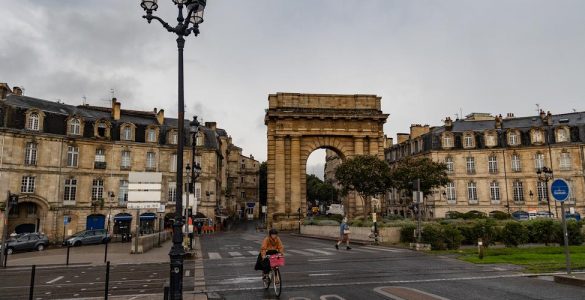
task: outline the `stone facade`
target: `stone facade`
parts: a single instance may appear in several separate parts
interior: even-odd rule
[[[277,93],[268,96],[269,107],[264,120],[267,126],[268,148],[268,220],[269,226],[283,229],[298,228],[299,210],[303,215],[307,212],[306,201],[306,163],[309,156],[314,150],[322,148],[332,150],[342,159],[362,154],[378,155],[382,160],[384,140],[383,127],[388,115],[381,112],[381,98],[374,95],[348,95]],[[346,207],[351,217],[363,209],[352,193],[347,199]]]
[[[229,150],[228,159],[228,180],[227,197],[232,199],[230,202],[236,214],[239,218],[249,220],[258,218],[261,211],[259,200],[259,170],[260,164],[251,154],[249,157],[242,154],[242,149],[232,145]]]
[[[107,226],[107,215],[111,216],[113,233],[118,233],[124,225],[134,231],[137,211],[126,209],[128,176],[129,172],[161,172],[163,177],[161,201],[166,207],[164,218],[166,225],[174,210],[176,182],[176,167],[177,120],[164,117],[164,110],[142,111],[123,110],[119,101],[113,98],[111,107],[75,106],[23,96],[19,88],[10,89],[7,84],[0,84],[0,170],[0,205],[4,207],[8,192],[19,194],[19,206],[11,211],[8,220],[10,232],[42,231],[53,241],[63,240],[63,236],[88,228],[98,228]],[[184,164],[191,163],[192,158],[202,167],[201,174],[195,184],[194,194],[198,200],[197,211],[205,216],[219,221],[218,216],[228,216],[225,208],[231,205],[223,190],[227,187],[228,151],[231,142],[225,130],[216,127],[213,121],[199,127],[195,146],[191,146],[191,139],[188,134],[185,139]],[[141,209],[141,231],[156,231],[162,224],[163,214]],[[185,133],[189,133],[189,120],[184,123]],[[64,217],[71,217],[71,222],[64,227]],[[195,203],[191,194],[189,204]],[[186,171],[184,182],[188,181]],[[196,155],[192,157],[193,147]]]
[[[554,115],[541,112],[539,116],[517,117],[510,115],[505,118],[501,116],[494,117],[487,114],[471,114],[464,119],[452,121],[449,117],[445,119],[443,126],[433,127],[413,125],[410,134],[401,139],[404,134],[398,136],[398,144],[392,145],[385,150],[386,159],[391,166],[407,156],[428,157],[435,161],[447,164],[452,182],[447,186],[439,189],[431,195],[425,195],[425,212],[428,217],[444,217],[451,211],[463,212],[478,211],[488,214],[497,211],[510,213],[547,211],[550,202],[552,214],[560,216],[560,206],[550,196],[546,183],[539,179],[537,171],[545,167],[553,169],[554,178],[562,178],[568,181],[573,192],[567,202],[570,209],[585,215],[585,113],[581,112]],[[411,195],[405,195],[398,190],[387,194],[388,212],[394,214],[409,215],[408,206],[411,201]]]

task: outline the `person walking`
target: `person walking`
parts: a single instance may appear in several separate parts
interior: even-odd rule
[[[350,250],[352,248],[350,247],[349,246],[349,235],[350,233],[349,226],[346,221],[348,221],[346,217],[344,217],[341,224],[340,225],[340,238],[336,244],[335,243],[335,247],[338,251],[339,249],[339,245],[344,242],[346,243],[346,250]]]

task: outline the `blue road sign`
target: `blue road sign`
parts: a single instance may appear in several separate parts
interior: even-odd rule
[[[568,198],[570,194],[570,188],[568,183],[563,179],[556,179],[552,182],[551,186],[551,190],[552,196],[556,201],[563,202],[568,199]]]

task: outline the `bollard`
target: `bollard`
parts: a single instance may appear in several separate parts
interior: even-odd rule
[[[479,238],[478,241],[478,251],[479,259],[483,259],[484,255],[484,247],[483,242],[481,238]]]
[[[70,247],[68,244],[67,248],[66,259],[66,263],[67,267],[69,265],[70,251]]]
[[[35,272],[36,274],[36,265],[32,265],[31,276],[30,285],[29,296],[29,300],[32,300],[33,298],[34,292]]]
[[[166,284],[165,283],[164,290],[164,300],[169,300],[169,292],[170,290],[168,285]]]
[[[108,299],[109,285],[110,266],[110,261],[107,261],[106,268],[105,286],[105,288],[104,299],[106,300]]]

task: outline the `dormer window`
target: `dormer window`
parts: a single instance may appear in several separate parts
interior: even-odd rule
[[[475,141],[473,133],[466,133],[464,136],[464,147],[467,148],[471,148],[475,147]]]
[[[204,144],[204,134],[200,133],[198,133],[197,136],[196,141],[196,145],[199,146],[203,146]]]
[[[569,136],[570,138],[569,129],[565,127],[560,127],[562,128],[558,128],[557,131],[556,141],[560,143],[561,142],[569,142]]]
[[[109,138],[110,136],[109,128],[110,128],[108,123],[105,121],[97,121],[95,127],[94,135],[99,138]]]
[[[532,130],[531,131],[531,138],[532,144],[540,144],[544,143],[544,135],[541,129],[534,129]]]
[[[174,131],[170,131],[168,137],[168,143],[172,145],[174,145],[178,144],[178,136],[177,132],[173,130]]]
[[[443,148],[449,148],[453,147],[454,143],[453,142],[453,138],[452,134],[448,133],[445,133],[442,138],[442,142]]]
[[[519,135],[517,131],[510,131],[508,134],[508,145],[513,146],[515,146],[519,145]]]
[[[42,131],[42,123],[44,115],[40,112],[36,110],[33,110],[26,113],[26,128],[27,130],[36,131]]]
[[[81,121],[77,118],[73,118],[69,120],[69,125],[68,127],[70,136],[71,135],[81,135]]]
[[[487,132],[485,135],[485,142],[486,146],[490,147],[494,147],[497,146],[497,137],[495,133],[493,132]]]
[[[157,133],[155,128],[148,128],[146,131],[146,141],[151,143],[155,143],[157,140]]]
[[[121,133],[121,139],[124,140],[129,141],[133,141],[134,139],[134,130],[133,126],[129,124],[126,124],[122,126]]]

